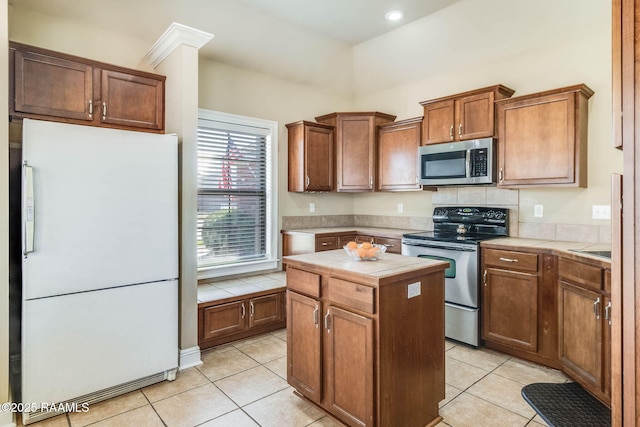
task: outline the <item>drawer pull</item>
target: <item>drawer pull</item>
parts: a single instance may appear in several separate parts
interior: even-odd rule
[[[605,318],[610,326],[612,324],[611,311],[611,301],[609,301],[605,308]]]
[[[253,317],[254,317],[255,310],[254,303],[253,301],[250,301],[250,316]]]
[[[245,305],[244,303],[241,304],[242,318],[244,319],[246,314],[246,310]]]
[[[518,262],[518,259],[514,259],[501,257],[499,259],[500,261],[516,263]]]
[[[395,245],[393,244],[384,244],[382,245],[388,248],[391,247],[395,247]]]
[[[600,297],[597,297],[597,298],[593,305],[594,309],[594,312],[596,319],[600,319],[599,307],[600,303]]]
[[[322,242],[321,245],[324,246],[329,246],[333,245],[333,242]]]

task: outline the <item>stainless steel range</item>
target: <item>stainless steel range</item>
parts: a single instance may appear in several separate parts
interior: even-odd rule
[[[508,210],[503,208],[477,207],[436,207],[433,214],[434,231],[404,234],[402,241],[402,255],[421,257],[449,262],[449,266],[445,271],[445,333],[446,337],[475,346],[479,344],[480,327],[479,296],[480,291],[479,280],[479,253],[478,246],[480,241],[508,235]]]

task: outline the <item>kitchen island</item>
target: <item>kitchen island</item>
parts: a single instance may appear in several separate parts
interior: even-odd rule
[[[432,426],[441,422],[437,405],[445,396],[444,353],[444,270],[449,263],[385,253],[376,261],[352,260],[342,249],[285,257],[287,294],[287,379],[298,395],[323,409],[345,424],[352,426]]]

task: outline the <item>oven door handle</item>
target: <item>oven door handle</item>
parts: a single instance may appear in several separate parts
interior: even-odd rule
[[[434,245],[424,244],[409,244],[405,243],[405,245],[410,246],[416,247],[429,248],[445,250],[449,250],[465,252],[476,252],[477,250],[476,248],[472,248],[450,247],[446,247]]]

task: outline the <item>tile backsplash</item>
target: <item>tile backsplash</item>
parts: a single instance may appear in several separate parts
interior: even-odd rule
[[[520,222],[519,217],[519,190],[513,190],[477,186],[475,187],[453,187],[439,188],[437,192],[432,193],[432,207],[445,206],[487,206],[507,208],[509,212],[509,236],[518,237],[537,239],[570,241],[590,243],[611,243],[611,223],[595,224],[561,224],[538,222]],[[359,215],[316,215],[312,216],[282,216],[282,228],[288,230],[308,228],[356,226],[421,230],[433,230],[433,224],[431,216]]]

